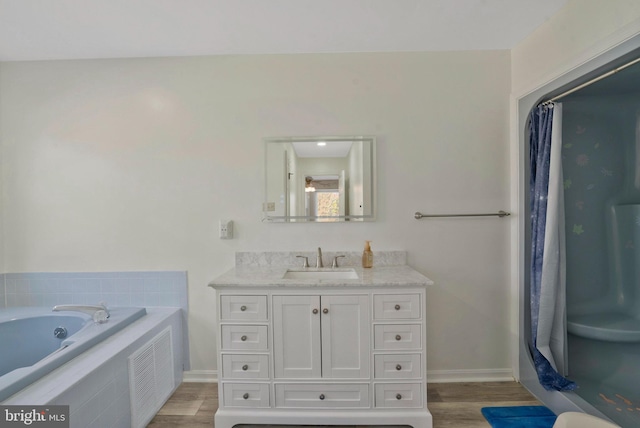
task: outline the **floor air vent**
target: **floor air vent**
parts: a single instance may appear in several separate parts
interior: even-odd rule
[[[173,389],[174,383],[173,353],[171,327],[168,327],[135,352],[129,358],[129,379],[131,403],[131,427],[145,427],[170,395]]]

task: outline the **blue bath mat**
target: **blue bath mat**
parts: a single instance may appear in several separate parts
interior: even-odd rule
[[[510,406],[508,407],[485,407],[481,409],[482,414],[493,428],[552,428],[556,418],[555,414],[545,406]]]

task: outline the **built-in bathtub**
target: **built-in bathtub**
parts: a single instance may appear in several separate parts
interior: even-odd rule
[[[3,401],[3,405],[35,406],[46,405],[69,405],[69,428],[144,428],[182,381],[184,368],[183,351],[183,315],[180,307],[146,307],[146,315],[96,344],[70,361],[52,370]],[[81,330],[76,335],[85,334]]]
[[[43,376],[71,360],[145,315],[145,308],[112,308],[107,322],[101,324],[95,323],[89,315],[79,312],[53,312],[51,307],[15,307],[0,310],[0,341],[3,345],[0,349],[0,402],[26,387]]]

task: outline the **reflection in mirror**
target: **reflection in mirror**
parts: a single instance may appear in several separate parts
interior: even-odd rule
[[[296,137],[274,138],[266,140],[265,197],[263,208],[265,220],[295,222],[313,221],[320,222],[351,221],[374,221],[375,183],[375,141],[373,137]]]

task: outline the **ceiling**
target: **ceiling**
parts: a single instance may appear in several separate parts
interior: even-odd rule
[[[221,54],[256,54],[478,50],[511,49],[566,4],[567,0],[203,0],[0,0],[0,61],[214,55]]]
[[[298,157],[305,158],[345,158],[348,154],[354,141],[330,141],[326,142],[312,141],[305,141],[303,142],[293,142],[291,143]]]

